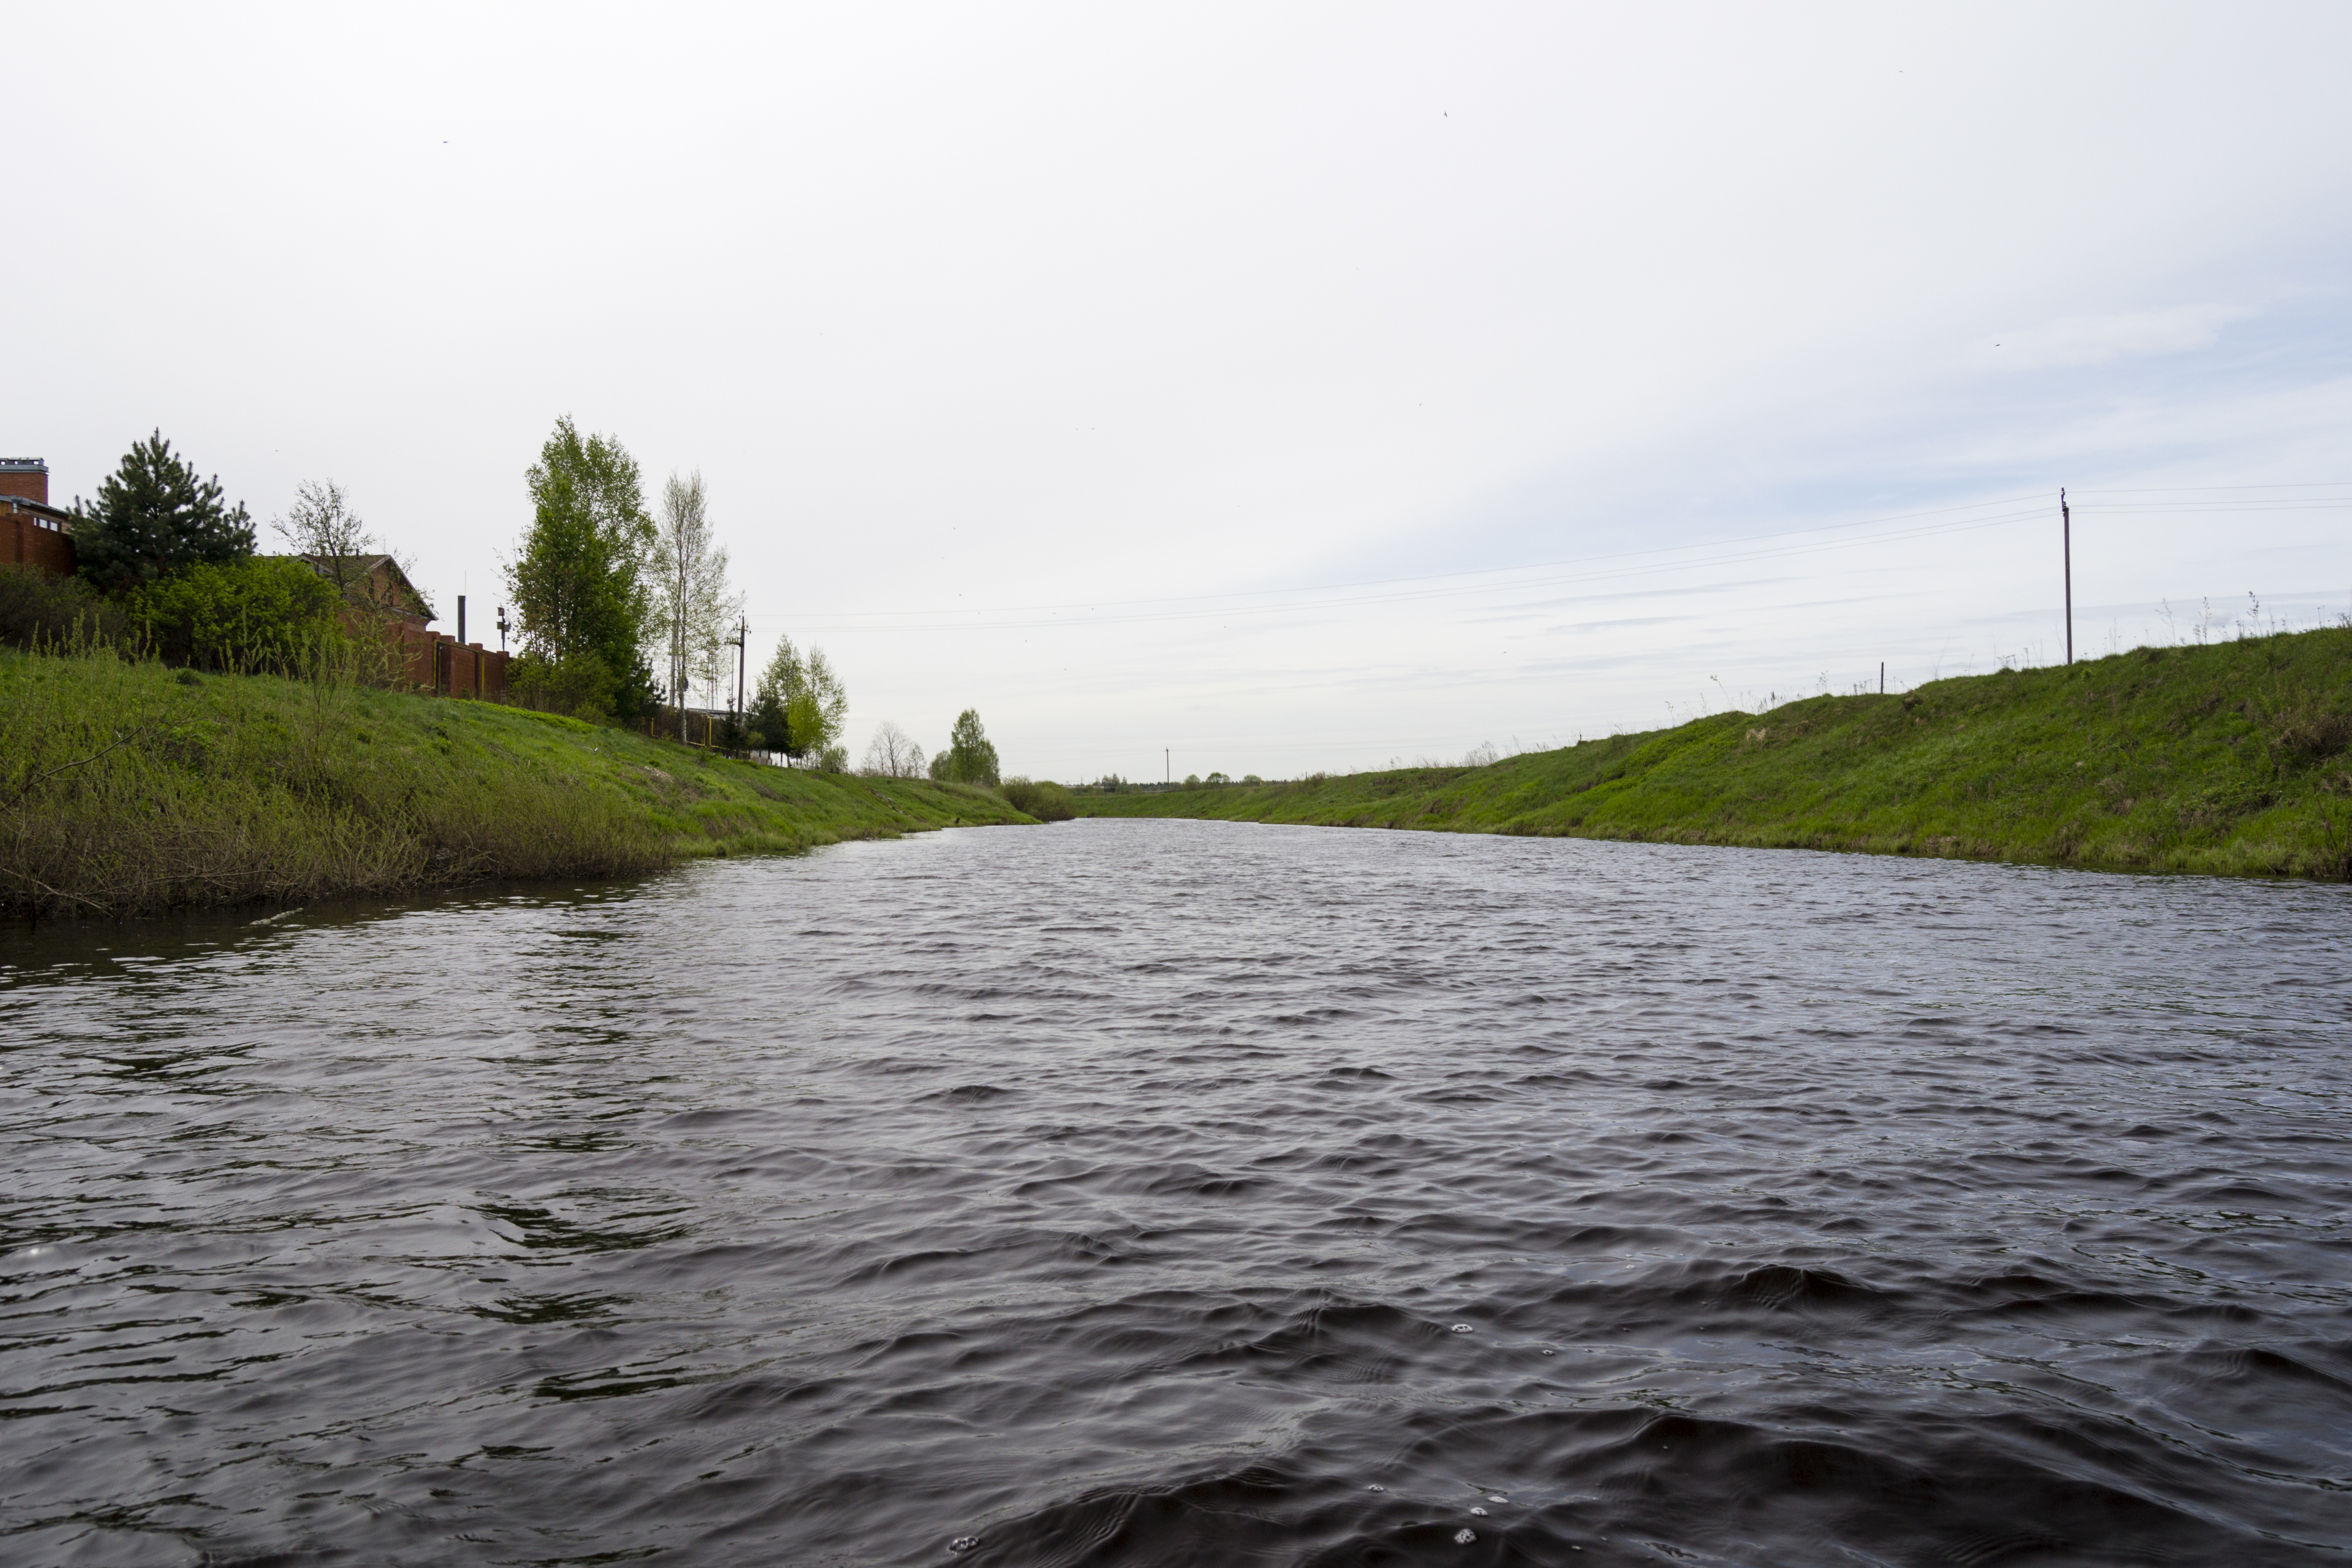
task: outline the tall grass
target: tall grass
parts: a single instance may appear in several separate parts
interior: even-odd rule
[[[709,758],[688,748],[569,719],[471,701],[397,694],[371,686],[365,650],[324,640],[308,650],[300,678],[179,672],[86,641],[37,655],[0,651],[0,906],[27,912],[128,914],[193,905],[392,893],[496,879],[623,874],[656,868],[688,855],[777,850],[960,823],[1021,820],[997,797],[894,781],[858,781]]]
[[[1981,858],[2123,869],[2343,878],[2352,875],[2352,628],[2339,627],[2167,648],[2142,648],[2078,664],[1937,681],[1905,694],[1809,697],[1761,713],[1721,712],[1663,731],[1610,737],[1475,766],[1399,770],[1250,788],[1080,797],[1086,814],[1191,816]]]

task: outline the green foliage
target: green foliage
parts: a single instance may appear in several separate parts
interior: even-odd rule
[[[782,751],[795,757],[824,754],[839,742],[845,721],[847,703],[845,688],[821,648],[812,647],[804,659],[787,636],[781,638],[760,680],[755,708],[772,700],[784,718],[780,734],[760,726],[774,743],[767,749]]]
[[[849,763],[845,747],[838,744],[825,746],[819,754],[816,765],[819,772],[829,773],[844,773],[847,772]]]
[[[933,763],[932,776],[951,782],[993,786],[999,783],[999,759],[995,748],[988,740],[976,710],[967,709],[959,715],[951,730],[949,747]]]
[[[1470,768],[1427,768],[1176,794],[1087,795],[1079,806],[1087,815],[1168,816],[1983,858],[2107,868],[2352,878],[2352,627],[2187,647],[2142,649],[2078,665],[1935,682],[1905,695],[1810,698],[1759,715],[1720,714],[1669,730],[1593,741]]]
[[[626,678],[617,678],[603,658],[592,649],[559,661],[536,652],[526,651],[511,658],[509,668],[509,688],[515,700],[537,709],[572,715],[591,722],[607,720],[616,712],[629,710],[635,691]]]
[[[25,912],[127,914],[194,905],[385,894],[497,879],[626,874],[702,855],[780,851],[950,826],[1021,820],[1003,801],[975,792],[921,782],[850,778],[717,758],[701,767],[691,749],[624,730],[489,704],[406,695],[346,680],[194,674],[104,654],[45,658],[0,650],[0,909]]]
[[[999,791],[1007,802],[1024,814],[1042,822],[1067,821],[1076,815],[1076,804],[1070,792],[1061,784],[1048,781],[1032,781],[1019,776],[1004,780]]]
[[[0,563],[0,645],[28,648],[78,640],[86,644],[119,645],[130,632],[131,621],[118,604],[100,597],[82,577],[56,577],[34,566]]]
[[[283,557],[252,557],[220,564],[199,563],[134,590],[126,599],[127,611],[152,647],[168,662],[211,669],[286,672],[299,668],[326,643],[341,637],[337,611],[342,601],[334,585],[301,562]]]
[[[583,438],[565,416],[527,474],[535,513],[516,556],[505,569],[525,650],[548,678],[614,714],[635,715],[652,710],[654,675],[642,652],[654,628],[654,599],[646,566],[657,531],[644,504],[639,467],[615,439],[601,436]]]
[[[245,505],[225,506],[218,479],[201,479],[192,465],[173,454],[159,430],[127,452],[116,472],[100,483],[94,505],[77,500],[74,538],[79,572],[103,592],[118,592],[148,584],[194,564],[233,563],[254,553],[256,540]]]
[[[791,730],[785,707],[777,691],[763,687],[755,696],[748,717],[751,733],[748,741],[751,749],[792,754]]]

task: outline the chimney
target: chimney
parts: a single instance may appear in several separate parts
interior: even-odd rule
[[[45,458],[0,458],[0,496],[26,500],[46,505],[48,501],[48,472]]]

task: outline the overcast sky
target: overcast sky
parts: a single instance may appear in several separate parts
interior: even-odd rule
[[[87,493],[153,426],[267,521],[306,479],[334,477],[453,617],[464,591],[479,637],[530,509],[522,474],[560,414],[624,442],[649,480],[698,468],[751,610],[754,667],[780,632],[826,647],[849,684],[853,755],[884,718],[935,746],[960,708],[978,707],[1011,770],[1054,777],[1307,772],[1548,743],[1788,696],[2063,658],[2057,489],[2075,499],[2076,647],[2092,654],[2260,612],[2306,626],[2352,605],[2352,6],[1985,4],[1943,6],[1200,5],[9,7],[5,153],[10,369],[0,387],[0,454],[47,458],[55,500]]]

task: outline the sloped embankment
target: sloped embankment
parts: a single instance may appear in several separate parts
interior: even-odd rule
[[[19,911],[123,914],[203,904],[385,893],[492,879],[616,874],[649,870],[691,856],[782,851],[958,825],[1031,822],[995,795],[967,787],[761,767],[575,720],[485,704],[264,677],[198,676],[100,656],[57,658],[0,652],[0,906]]]
[[[1935,681],[1901,696],[1816,697],[1760,714],[1726,713],[1664,731],[1601,739],[1475,769],[1420,769],[1211,790],[1076,797],[1081,815],[1181,816],[1981,858],[2108,868],[2347,878],[2352,865],[2352,629],[2338,628],[2190,647],[2150,648],[2066,667]]]

